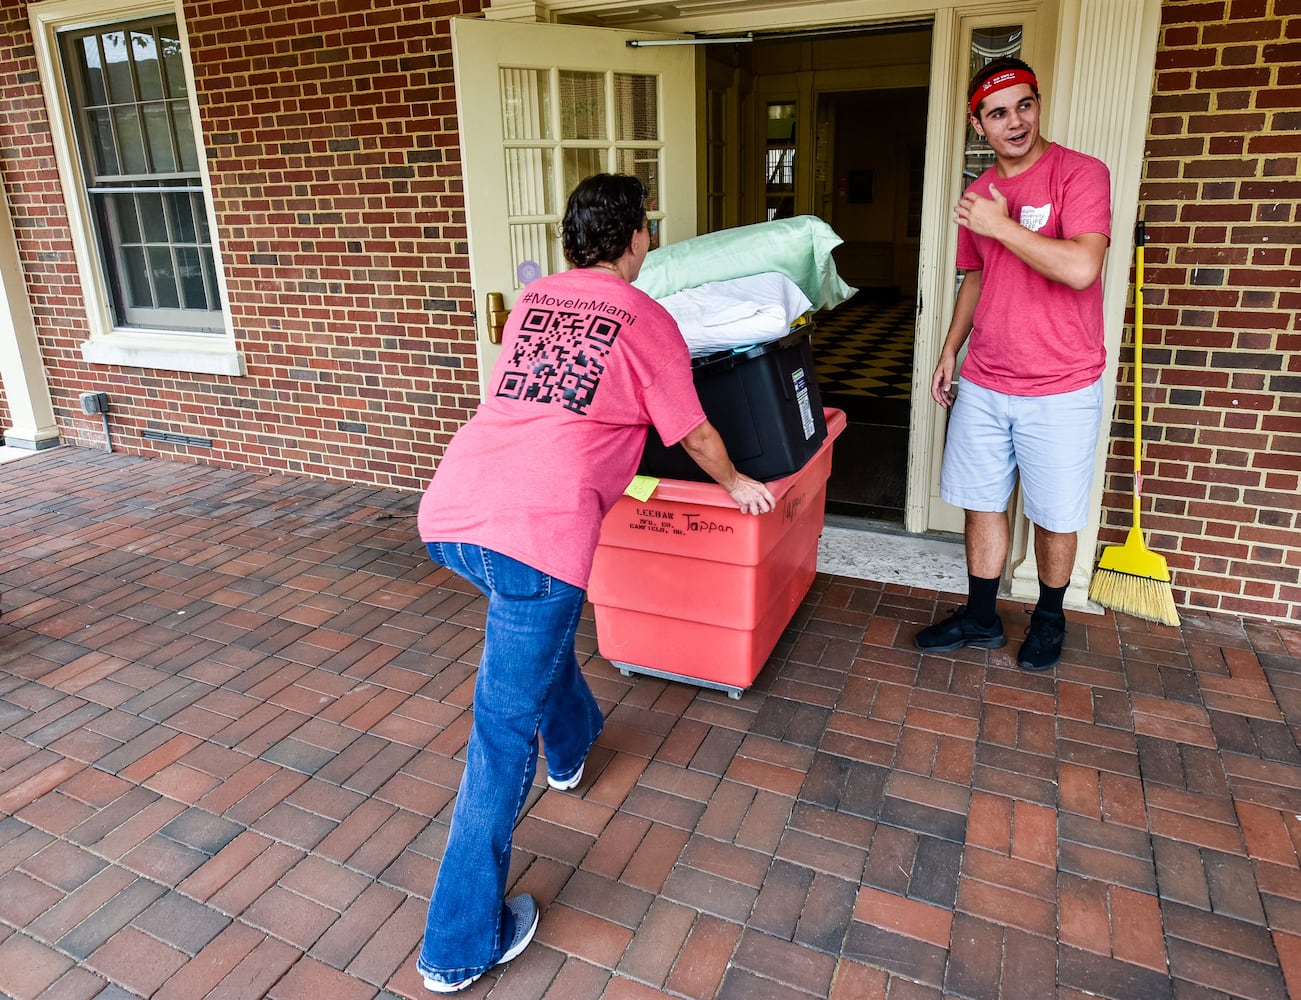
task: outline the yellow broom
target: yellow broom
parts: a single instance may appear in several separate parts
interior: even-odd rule
[[[1140,508],[1142,492],[1141,452],[1142,442],[1143,339],[1142,341],[1145,227],[1140,220],[1135,232],[1136,279],[1135,283],[1134,368],[1133,467],[1134,487],[1132,524],[1124,545],[1105,547],[1090,585],[1089,598],[1100,605],[1142,618],[1176,626],[1180,623],[1171,588],[1171,575],[1164,557],[1147,549],[1140,528]]]

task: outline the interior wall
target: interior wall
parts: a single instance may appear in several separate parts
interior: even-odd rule
[[[834,150],[827,202],[827,220],[845,242],[834,253],[838,269],[847,282],[858,287],[889,287],[915,295],[920,233],[909,229],[909,211],[920,177],[910,179],[910,154],[919,155],[924,146],[928,93],[923,89],[850,92],[827,97],[828,119],[834,123]]]
[[[764,40],[736,49],[743,71],[756,96],[746,113],[757,122],[764,112],[762,94],[776,95],[779,100],[798,99],[800,132],[796,210],[823,217],[845,241],[835,252],[837,267],[848,282],[856,286],[897,288],[905,294],[915,294],[919,256],[919,232],[909,232],[910,149],[918,159],[925,147],[931,38],[930,29],[909,28],[848,35]],[[755,164],[741,183],[745,206],[764,206],[761,147],[744,152]],[[920,210],[919,190],[915,207]]]

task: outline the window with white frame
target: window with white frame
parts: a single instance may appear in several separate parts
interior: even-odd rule
[[[65,190],[92,333],[82,352],[89,361],[242,375],[243,363],[236,352],[223,304],[224,287],[218,250],[213,238],[210,203],[183,27],[173,4],[124,0],[119,6],[84,0],[47,0],[29,5],[51,116],[52,132]]]
[[[116,317],[122,325],[217,332],[222,329],[220,301],[189,104],[183,56],[175,19],[167,17],[61,34],[61,52],[87,192]]]

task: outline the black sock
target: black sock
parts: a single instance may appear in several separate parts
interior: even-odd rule
[[[1037,610],[1060,615],[1063,614],[1063,600],[1068,586],[1050,587],[1040,577],[1039,582],[1040,595],[1038,601]]]
[[[996,577],[991,579],[981,578],[968,574],[969,589],[967,611],[982,628],[992,626],[997,616],[996,601],[1000,578]]]

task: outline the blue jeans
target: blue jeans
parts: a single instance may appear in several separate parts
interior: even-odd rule
[[[474,695],[474,720],[449,836],[429,908],[424,940],[417,964],[422,975],[453,983],[491,969],[508,947],[515,929],[504,904],[514,826],[536,773],[539,731],[545,744],[550,775],[561,780],[572,776],[583,764],[604,723],[601,711],[580,671],[574,648],[574,637],[584,603],[584,591],[513,559],[477,545],[433,542],[427,546],[432,558],[471,582],[488,597],[486,632]]]

